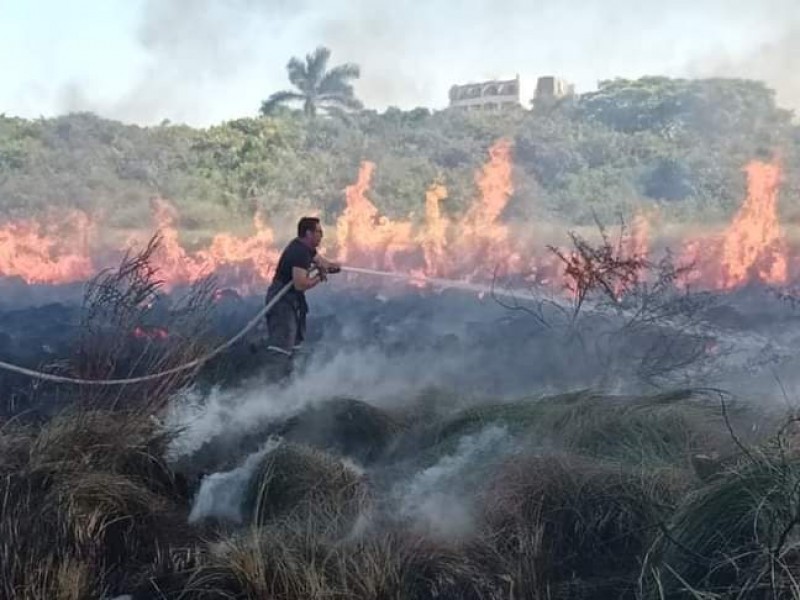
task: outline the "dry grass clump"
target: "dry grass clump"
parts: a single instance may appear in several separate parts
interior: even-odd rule
[[[254,474],[246,491],[244,500],[245,514],[251,515],[253,523],[262,524],[279,519],[293,519],[308,520],[311,515],[335,515],[334,523],[341,527],[350,527],[368,506],[368,489],[364,475],[324,452],[302,445],[283,443],[266,455]]]
[[[727,425],[722,415],[718,395],[685,390],[651,396],[633,397],[605,395],[587,391],[499,404],[489,404],[467,409],[432,427],[416,446],[434,457],[453,451],[462,436],[476,432],[490,424],[504,425],[517,436],[527,437],[534,443],[596,458],[622,461],[630,464],[659,466],[672,465],[688,465],[692,454],[708,452],[727,453],[735,450]],[[731,418],[738,418],[742,410],[730,407]]]
[[[182,365],[200,357],[209,350],[208,337],[214,293],[214,280],[210,278],[198,281],[181,296],[166,298],[162,293],[163,283],[153,262],[161,248],[162,237],[156,233],[139,253],[125,255],[117,268],[103,271],[87,283],[83,301],[80,334],[74,359],[70,362],[68,374],[87,379],[120,379],[155,373]],[[140,410],[152,415],[163,409],[176,391],[192,382],[198,369],[193,368],[145,382],[124,386],[84,386],[77,388],[78,399],[83,406]]]
[[[116,413],[93,411],[62,414],[39,429],[16,427],[0,431],[0,522],[0,598],[91,598],[124,585],[152,562],[158,546],[177,542],[187,537],[183,491],[162,458],[166,437],[157,431],[149,419]]]
[[[0,597],[67,600],[135,592],[134,598],[172,598],[184,600],[307,599],[438,599],[673,598],[800,598],[797,527],[800,523],[800,459],[793,445],[784,442],[753,449],[727,430],[727,440],[701,429],[711,423],[709,406],[677,397],[629,401],[576,394],[546,406],[543,401],[489,408],[484,414],[504,415],[498,422],[528,439],[546,429],[560,433],[565,454],[518,454],[497,465],[480,500],[477,528],[453,541],[434,540],[380,513],[379,489],[363,473],[320,449],[285,441],[263,456],[243,499],[248,527],[204,540],[187,525],[188,494],[163,459],[170,438],[142,414],[81,410],[59,415],[40,428],[10,422],[0,429]],[[702,479],[693,475],[685,453],[707,446],[728,454],[716,472]],[[464,418],[446,437],[457,439],[479,422]],[[376,475],[392,466],[375,463]]]
[[[70,408],[39,426],[12,420],[0,426],[0,597],[42,599],[98,598],[125,588],[142,575],[165,547],[184,544],[193,536],[185,524],[188,507],[186,489],[163,459],[171,437],[159,430],[151,416],[164,406],[173,392],[192,378],[189,372],[135,386],[69,388]],[[134,336],[136,331],[145,331],[154,315],[161,283],[150,263],[160,241],[157,235],[139,255],[125,257],[117,271],[104,271],[88,284],[84,301],[82,333],[74,358],[66,368],[66,374],[95,379],[127,376],[167,368],[197,356],[203,350],[201,337],[211,294],[207,281],[192,289],[182,301],[169,307],[171,329],[164,343]]]
[[[210,561],[187,577],[185,587],[163,597],[190,600],[206,600],[214,598],[306,600],[323,599],[372,600],[418,598],[437,598],[445,600],[491,600],[507,598],[507,582],[464,548],[434,543],[421,537],[398,531],[372,531],[365,535],[337,540],[318,535],[321,526],[291,519],[251,530],[217,546]]]
[[[333,398],[310,408],[291,418],[281,428],[280,432],[286,440],[304,444],[353,459],[362,464],[369,464],[380,458],[396,435],[402,430],[402,426],[386,412],[365,402],[350,398]]]
[[[688,480],[683,473],[670,469],[645,471],[605,464],[574,456],[531,456],[514,459],[500,468],[485,497],[483,518],[486,538],[511,578],[518,597],[530,598],[569,597],[633,597],[640,568],[640,560],[658,533],[660,526],[688,488]]]
[[[800,598],[800,470],[800,456],[795,452],[790,454],[770,448],[766,450],[752,449],[690,495],[670,519],[647,565],[646,572],[650,598],[712,597],[734,597],[744,599]]]

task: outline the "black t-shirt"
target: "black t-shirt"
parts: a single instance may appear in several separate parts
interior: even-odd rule
[[[310,247],[296,237],[284,250],[279,259],[273,280],[274,283],[278,283],[284,285],[292,281],[293,278],[292,271],[294,267],[299,267],[307,270],[311,268],[313,259],[316,255],[316,250]],[[303,295],[303,292],[299,292],[292,287],[293,292]]]

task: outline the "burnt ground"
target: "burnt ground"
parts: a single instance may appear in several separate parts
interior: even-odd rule
[[[430,385],[469,394],[499,397],[593,387],[621,391],[667,388],[677,385],[740,385],[779,378],[786,389],[791,389],[794,352],[800,339],[800,308],[774,291],[758,287],[708,297],[690,320],[672,316],[630,326],[630,316],[609,311],[585,312],[572,328],[557,310],[533,315],[533,304],[519,303],[525,310],[513,310],[491,298],[457,290],[441,291],[353,287],[342,281],[311,294],[307,349],[298,360],[299,373],[337,369],[344,391],[357,395],[380,389],[388,393],[412,383],[417,390]],[[0,296],[0,359],[33,368],[68,368],[80,336],[82,286],[28,286],[4,280]],[[234,387],[257,375],[266,355],[253,349],[263,346],[264,327],[259,327],[254,333],[200,371],[196,386],[207,389],[212,386]],[[241,297],[231,292],[224,294],[212,309],[208,344],[233,336],[263,305],[263,297]],[[37,386],[23,376],[1,372],[0,384],[10,412],[62,402],[64,388]],[[145,348],[153,353],[170,340],[138,339],[130,332],[119,332],[119,343],[130,345],[132,358]],[[170,328],[169,296],[146,316],[144,329]],[[120,364],[117,374],[138,373],[135,368]]]

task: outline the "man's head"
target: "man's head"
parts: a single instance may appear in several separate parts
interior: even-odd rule
[[[299,220],[297,228],[298,238],[302,240],[313,248],[317,248],[321,243],[323,235],[323,231],[320,223],[320,219],[316,217],[304,217]]]

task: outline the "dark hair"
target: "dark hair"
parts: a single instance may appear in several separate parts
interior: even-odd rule
[[[316,217],[304,217],[299,220],[297,227],[297,233],[298,237],[303,238],[307,231],[315,231],[317,227],[320,222],[320,219]]]

